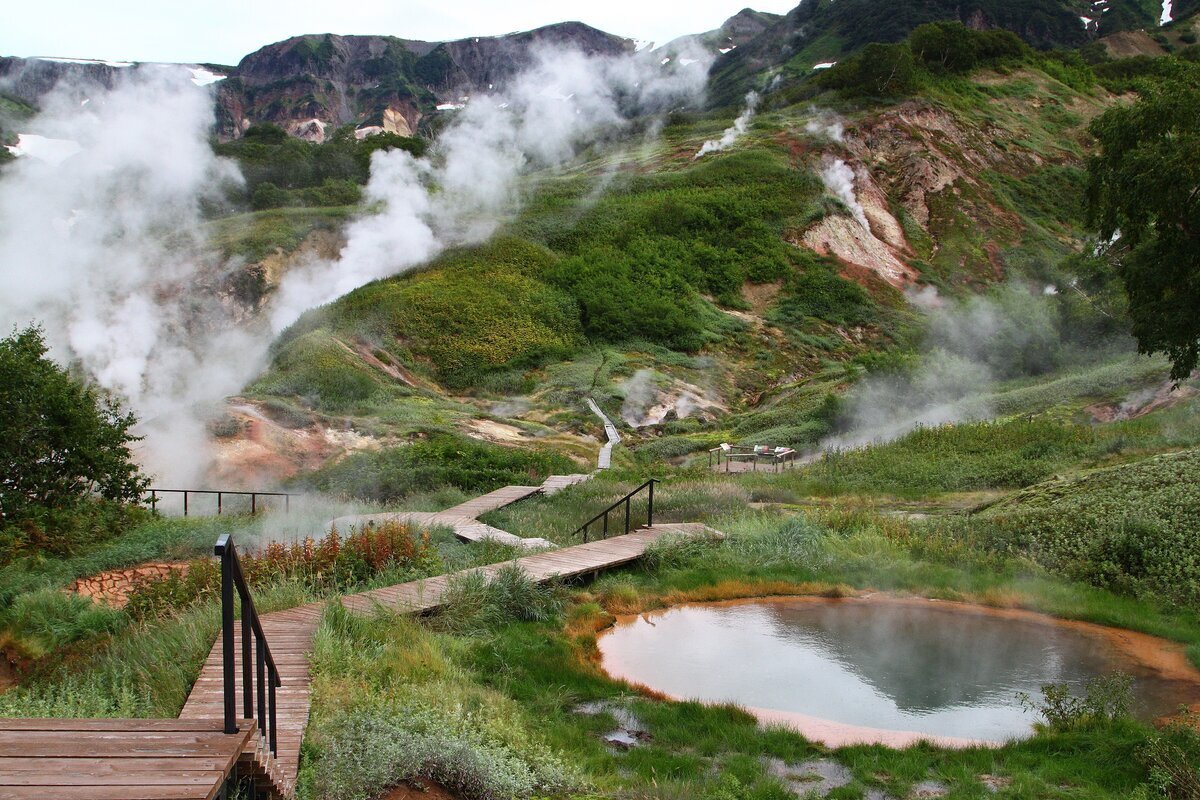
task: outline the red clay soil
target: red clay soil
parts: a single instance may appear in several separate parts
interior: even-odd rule
[[[109,571],[90,577],[78,579],[68,587],[69,591],[116,608],[123,608],[126,604],[133,586],[140,580],[165,577],[174,572],[181,575],[186,574],[188,565],[184,563],[149,563],[134,567]]]
[[[439,784],[425,779],[415,779],[395,787],[385,794],[381,796],[380,800],[461,800],[461,796],[451,792]]]

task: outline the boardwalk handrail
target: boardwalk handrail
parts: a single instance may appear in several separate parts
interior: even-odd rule
[[[284,497],[284,513],[290,512],[290,493],[265,491],[217,490],[175,489],[150,488],[145,491],[149,494],[149,501],[152,512],[157,512],[158,494],[183,494],[183,515],[188,517],[188,495],[217,495],[217,515],[223,515],[223,500],[225,495],[246,496],[251,496],[251,515],[255,515],[257,511],[257,497]]]
[[[643,491],[648,489],[647,527],[653,526],[654,496],[654,486],[660,481],[651,478],[629,493],[589,520],[573,532],[572,536],[582,533],[584,543],[589,541],[589,530],[591,525],[602,519],[603,523],[602,538],[607,538],[609,534],[608,514],[623,504],[625,509],[624,520],[624,533],[628,534],[631,530],[631,508],[630,504],[633,497]]]
[[[217,541],[214,551],[221,563],[222,648],[223,670],[224,729],[227,734],[238,732],[236,691],[234,641],[234,588],[240,597],[242,613],[241,638],[242,662],[243,718],[256,720],[260,730],[266,735],[271,755],[277,755],[276,688],[282,685],[280,677],[238,559],[231,535],[225,533]],[[254,638],[256,670],[251,670],[251,634]],[[258,702],[255,710],[255,694]]]

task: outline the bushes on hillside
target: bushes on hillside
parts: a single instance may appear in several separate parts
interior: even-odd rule
[[[564,456],[548,451],[518,449],[442,434],[424,441],[378,451],[352,454],[335,464],[322,469],[305,479],[305,485],[326,493],[348,498],[380,502],[393,502],[415,493],[430,491],[449,486],[471,493],[483,493],[506,485],[539,483],[550,475],[575,472],[575,465]]]
[[[1047,568],[1070,577],[1119,592],[1175,599],[1192,604],[1200,602],[1200,542],[1195,533],[1200,527],[1200,494],[1195,491],[1194,478],[1200,468],[1200,450],[1191,450],[1092,472],[1077,478],[1034,486],[982,514],[980,532],[992,547],[1028,555]]]
[[[352,126],[341,127],[320,145],[290,136],[281,128],[269,122],[250,126],[241,139],[215,145],[216,154],[235,159],[245,179],[244,190],[246,200],[256,209],[296,206],[337,206],[355,204],[362,198],[358,186],[366,183],[369,177],[371,156],[379,150],[400,149],[419,156],[426,151],[427,143],[421,139],[388,133],[357,139]]]

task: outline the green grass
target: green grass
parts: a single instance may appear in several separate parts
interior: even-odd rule
[[[384,503],[393,503],[418,494],[451,487],[472,496],[482,494],[507,485],[537,485],[551,475],[575,472],[576,466],[570,459],[549,450],[523,450],[457,437],[439,436],[433,438],[379,451],[353,454],[302,479],[302,485],[334,496]]]
[[[999,775],[1012,781],[996,795],[1003,798],[1126,798],[1149,779],[1138,755],[1149,734],[1145,727],[1125,722],[1062,733],[1044,733],[1005,748],[950,751],[923,745],[902,750],[862,746],[829,752],[786,730],[759,728],[750,716],[735,708],[644,699],[604,677],[588,659],[596,632],[614,614],[687,599],[858,588],[1023,606],[1064,616],[1120,623],[1194,644],[1200,641],[1200,620],[1194,610],[1162,607],[1051,578],[1025,562],[936,542],[899,523],[861,513],[806,520],[767,512],[749,514],[742,507],[719,523],[729,535],[724,542],[664,544],[640,567],[610,573],[574,593],[562,613],[537,621],[518,621],[522,613],[500,611],[510,593],[489,594],[482,585],[468,589],[473,600],[453,610],[450,625],[433,618],[426,626],[397,616],[353,621],[337,610],[327,614],[320,639],[314,711],[302,784],[311,797],[342,779],[364,796],[404,776],[447,774],[438,759],[405,760],[374,744],[359,745],[355,757],[343,752],[346,720],[376,720],[379,708],[401,710],[419,720],[440,719],[446,731],[457,730],[460,709],[477,709],[480,735],[473,746],[479,753],[506,753],[510,769],[479,772],[466,797],[491,797],[489,787],[506,786],[510,773],[572,765],[575,789],[598,797],[787,798],[781,785],[766,772],[765,757],[796,763],[812,757],[833,757],[853,771],[853,784],[834,796],[850,798],[871,787],[903,798],[920,780],[935,779],[947,784],[952,798],[983,797],[980,776]],[[625,752],[606,749],[600,738],[618,724],[609,713],[576,714],[579,703],[602,700],[633,713],[649,735],[644,744]],[[702,493],[693,485],[666,505],[719,505],[715,485]],[[461,624],[479,618],[481,606],[493,609],[486,625]],[[416,734],[397,721],[394,735],[407,741]],[[366,778],[348,773],[358,762],[371,765]],[[569,795],[543,788],[539,796]]]
[[[340,231],[342,225],[361,209],[354,206],[317,208],[286,208],[252,212],[223,218],[210,223],[212,243],[228,256],[240,256],[252,262],[258,261],[279,250],[287,253],[295,250],[309,234],[317,230]]]
[[[1037,484],[988,508],[978,519],[992,547],[1024,553],[1053,570],[1087,582],[1129,593],[1176,599],[1194,605],[1200,600],[1200,539],[1194,534],[1200,527],[1200,494],[1194,485],[1200,466],[1200,449],[1190,449]]]

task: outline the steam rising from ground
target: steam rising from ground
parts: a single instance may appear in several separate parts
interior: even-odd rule
[[[624,129],[629,115],[661,112],[701,99],[709,61],[688,60],[688,64],[661,65],[646,53],[614,59],[586,56],[576,51],[544,50],[536,54],[535,64],[501,92],[475,97],[440,137],[430,159],[416,159],[399,149],[374,155],[367,199],[382,206],[382,213],[362,218],[348,229],[348,243],[337,262],[314,262],[285,276],[270,317],[274,331],[281,331],[307,309],[329,301],[369,281],[398,274],[428,260],[446,247],[481,242],[518,206],[518,178],[527,171],[559,167],[590,146]]]
[[[54,356],[87,372],[100,386],[125,399],[141,418],[142,462],[153,472],[183,481],[196,476],[180,466],[196,460],[206,441],[201,405],[237,391],[261,365],[253,354],[263,352],[247,333],[233,329],[212,288],[214,260],[207,251],[201,204],[219,201],[223,185],[241,180],[234,167],[214,156],[206,137],[214,119],[211,95],[192,84],[189,71],[158,68],[125,73],[111,92],[96,88],[82,107],[76,93],[65,89],[48,96],[43,112],[27,124],[32,131],[79,144],[79,152],[59,163],[25,155],[9,166],[0,185],[0,325],[6,328],[42,322]]]
[[[1019,284],[1010,284],[989,296],[974,297],[958,303],[941,302],[931,287],[909,296],[915,305],[929,311],[929,326],[918,363],[912,371],[868,377],[851,394],[846,415],[848,432],[823,441],[821,449],[846,449],[897,438],[918,427],[984,419],[996,414],[987,396],[999,380],[1044,372],[1056,366],[1062,352],[1053,298],[1034,293]]]
[[[866,230],[870,233],[870,226],[866,216],[864,208],[857,198],[855,190],[855,171],[841,159],[827,159],[820,172],[820,176],[827,189],[847,207],[856,221]]]
[[[745,98],[746,105],[743,111],[735,120],[733,125],[725,130],[719,140],[707,140],[693,158],[698,159],[710,153],[722,151],[734,143],[745,134],[755,115],[760,97],[755,91],[749,91]]]
[[[0,181],[0,326],[10,327],[42,322],[55,358],[76,365],[137,412],[145,440],[139,457],[150,473],[173,485],[195,485],[205,472],[206,421],[215,405],[236,392],[265,365],[269,333],[233,321],[241,309],[224,307],[217,292],[223,266],[208,247],[202,208],[220,202],[229,183],[242,180],[233,165],[214,156],[208,142],[214,119],[211,93],[194,85],[190,70],[151,67],[125,70],[113,89],[62,85],[44,100],[44,111],[28,123],[27,133],[78,143],[81,152],[57,164],[21,156]],[[712,57],[676,59],[667,67],[648,52],[617,58],[588,57],[573,51],[542,51],[531,68],[498,94],[476,97],[442,135],[429,159],[416,159],[401,150],[375,153],[366,198],[381,210],[350,225],[347,245],[336,262],[315,261],[287,273],[268,310],[270,325],[277,333],[306,311],[370,281],[399,273],[430,259],[445,247],[483,241],[518,203],[518,180],[526,171],[556,167],[621,129],[630,116],[668,111],[700,100]]]
[[[812,135],[824,137],[839,143],[844,141],[845,125],[841,117],[834,113],[826,111],[817,112],[817,116],[806,123],[805,130]]]

